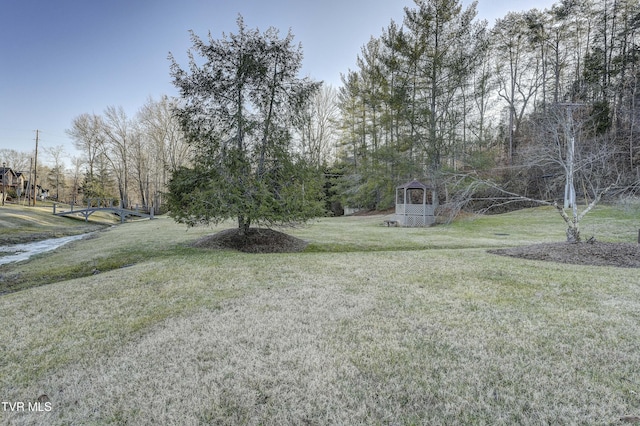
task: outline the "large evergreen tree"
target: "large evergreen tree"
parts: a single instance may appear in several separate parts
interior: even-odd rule
[[[240,233],[246,233],[252,224],[275,224],[304,220],[320,214],[323,205],[319,200],[323,183],[309,166],[291,152],[291,127],[296,115],[320,85],[297,76],[301,67],[302,55],[301,47],[294,44],[291,32],[281,39],[276,29],[271,28],[264,32],[247,29],[239,16],[237,34],[229,34],[216,41],[209,36],[208,44],[192,33],[193,48],[189,53],[190,60],[188,70],[181,68],[170,54],[171,74],[181,96],[176,112],[188,142],[193,149],[193,167],[177,169],[169,183],[169,206],[172,216],[178,221],[190,225],[216,223],[229,218],[237,218]]]

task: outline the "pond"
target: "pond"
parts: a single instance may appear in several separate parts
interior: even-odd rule
[[[22,244],[18,244],[6,246],[0,246],[0,265],[27,260],[31,257],[35,255],[53,250],[67,243],[81,239],[87,236],[89,234],[81,234],[78,235],[56,238]]]

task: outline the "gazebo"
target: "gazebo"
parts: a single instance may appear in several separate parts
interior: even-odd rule
[[[395,220],[400,226],[413,227],[429,226],[435,223],[435,210],[437,206],[437,197],[433,188],[422,183],[416,180],[412,180],[396,188],[395,215]]]

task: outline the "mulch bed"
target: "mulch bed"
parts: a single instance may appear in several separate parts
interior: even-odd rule
[[[489,253],[520,258],[574,264],[600,266],[610,266],[630,268],[640,268],[640,244],[630,243],[620,243],[600,242],[571,244],[573,243],[548,243],[512,248],[489,250]]]
[[[301,252],[309,244],[305,241],[275,230],[262,228],[252,228],[244,235],[240,235],[238,228],[221,231],[215,234],[204,237],[194,242],[193,246],[198,248],[219,249],[230,249],[250,253],[282,253]]]

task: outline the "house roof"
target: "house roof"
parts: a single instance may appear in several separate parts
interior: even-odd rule
[[[14,172],[11,168],[7,167],[0,167],[0,176],[2,176],[9,173],[14,174],[12,175],[17,176],[16,172]]]

